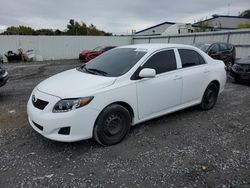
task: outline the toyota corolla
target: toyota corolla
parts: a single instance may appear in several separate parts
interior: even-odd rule
[[[203,110],[208,110],[214,107],[216,103],[218,95],[223,91],[226,80],[226,74],[224,65],[221,61],[213,59],[197,48],[192,46],[176,44],[141,44],[119,47],[111,50],[92,60],[87,64],[77,68],[63,72],[51,77],[37,85],[33,90],[27,105],[28,118],[31,125],[36,131],[45,137],[57,141],[70,142],[93,138],[102,145],[112,145],[120,142],[128,133],[131,126],[172,112],[192,106],[197,105]]]

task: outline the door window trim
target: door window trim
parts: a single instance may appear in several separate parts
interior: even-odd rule
[[[179,57],[178,58],[180,59],[180,63],[181,67],[180,69],[185,69],[190,68],[203,66],[208,64],[206,60],[203,56],[202,54],[195,50],[191,48],[179,47],[181,48],[177,48],[177,52]],[[182,67],[182,62],[181,57],[179,51],[180,50],[190,50],[194,51],[200,55],[203,59],[205,63],[204,64],[200,64],[187,67]]]
[[[178,70],[180,68],[179,61],[177,57],[177,51],[176,53],[177,49],[176,48],[170,47],[171,48],[166,48],[160,49],[156,51],[155,51],[148,56],[139,66],[134,72],[130,78],[130,80],[139,80],[142,78],[138,78],[139,74],[139,73],[142,69],[143,65],[154,55],[160,52],[169,50],[173,50],[174,52],[175,57],[176,61],[176,69],[174,70],[169,71],[160,73],[155,75],[157,76],[155,77],[158,77],[162,75],[166,75],[164,74],[168,73]]]

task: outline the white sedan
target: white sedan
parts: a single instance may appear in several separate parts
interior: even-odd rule
[[[27,107],[29,122],[34,129],[45,137],[57,141],[70,142],[93,138],[102,145],[112,145],[121,141],[127,134],[131,126],[172,112],[192,106],[197,105],[203,110],[208,110],[214,107],[217,100],[218,95],[223,91],[226,80],[226,74],[223,61],[214,60],[202,51],[192,46],[187,45],[169,44],[141,44],[120,47],[113,49],[94,59],[87,64],[77,68],[60,73],[47,79],[35,87],[28,102]]]

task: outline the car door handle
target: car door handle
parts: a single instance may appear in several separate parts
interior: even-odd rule
[[[209,73],[211,71],[207,69],[203,69],[205,70],[202,72],[207,73]]]
[[[179,80],[183,78],[181,77],[177,75],[176,75],[173,80]]]

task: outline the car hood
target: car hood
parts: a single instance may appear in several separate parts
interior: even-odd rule
[[[238,61],[237,64],[250,64],[250,57],[246,58],[243,58]]]
[[[92,94],[100,89],[104,88],[111,85],[115,82],[116,78],[112,77],[105,77],[97,75],[88,74],[88,73],[81,72],[75,69],[73,69],[58,74],[51,77],[45,80],[38,85],[37,88],[39,91],[62,98],[70,98],[83,97],[87,95],[91,95]]]

